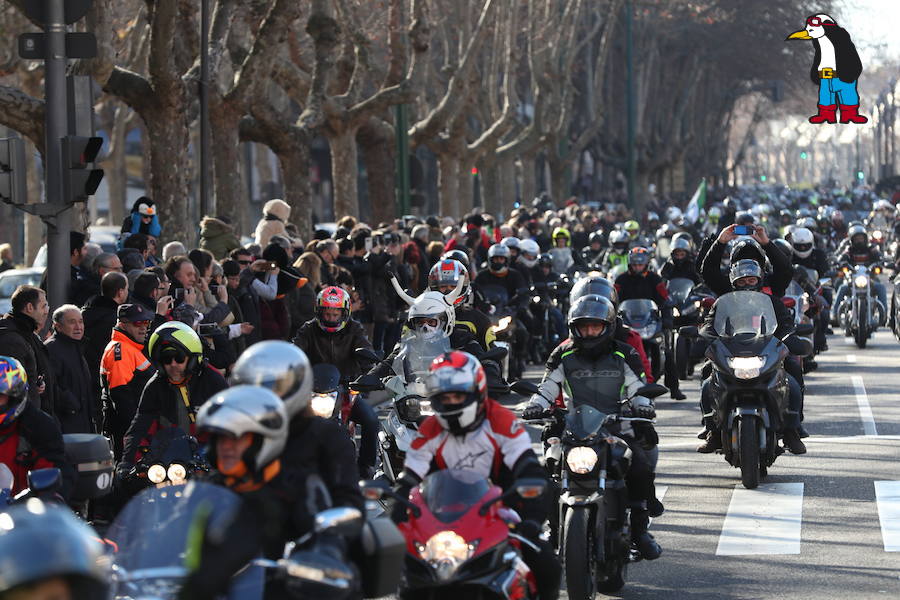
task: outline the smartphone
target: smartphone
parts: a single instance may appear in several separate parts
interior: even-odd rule
[[[224,330],[214,323],[209,323],[207,324],[202,324],[198,325],[197,329],[197,333],[202,336],[210,336],[222,334]]]
[[[371,237],[367,237],[366,239],[365,237],[365,251],[368,252],[372,250],[373,244],[373,240]]]
[[[179,299],[183,299],[185,294],[185,288],[183,288],[179,287],[174,290],[174,299],[178,300]]]
[[[755,229],[753,226],[741,225],[736,225],[734,229],[734,235],[752,235],[755,233]]]
[[[267,270],[269,271],[273,271],[274,270],[279,267],[278,266],[277,263],[273,262],[269,262],[267,266]]]

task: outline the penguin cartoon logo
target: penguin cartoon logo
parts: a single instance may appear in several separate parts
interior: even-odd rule
[[[814,124],[837,123],[837,112],[840,107],[840,124],[854,123],[859,124],[865,123],[869,120],[858,113],[859,107],[859,98],[857,90],[857,81],[862,71],[862,65],[857,51],[847,31],[838,25],[832,17],[826,14],[818,14],[807,17],[805,28],[790,34],[785,40],[812,40],[815,52],[810,74],[813,83],[819,86],[818,105],[818,114],[810,117],[809,122]]]

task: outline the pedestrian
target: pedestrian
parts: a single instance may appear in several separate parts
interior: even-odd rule
[[[210,251],[217,260],[222,260],[233,250],[241,246],[239,239],[234,233],[234,229],[227,218],[223,217],[217,217],[205,216],[200,223],[200,248]]]
[[[161,227],[154,202],[146,196],[142,196],[135,201],[132,207],[131,213],[124,219],[120,234],[120,241],[123,242],[126,238],[132,234],[140,233],[153,236],[157,239],[161,233]]]
[[[284,201],[280,199],[274,199],[267,201],[263,208],[263,217],[258,223],[255,232],[255,243],[264,248],[270,243],[270,240],[273,235],[280,235],[291,238],[286,229],[286,224],[290,215],[291,207]]]
[[[3,355],[17,359],[25,369],[28,379],[28,400],[36,407],[51,415],[54,404],[53,373],[48,352],[37,334],[45,326],[49,310],[46,293],[38,287],[27,285],[20,285],[11,296],[11,311],[0,319],[0,345]]]
[[[111,338],[113,329],[116,325],[118,308],[127,301],[129,292],[127,277],[121,272],[109,272],[101,279],[100,294],[91,297],[83,308],[82,315],[84,322],[84,342],[85,358],[89,367],[92,377],[94,391],[99,394],[100,390],[99,375],[102,355]]]
[[[78,282],[83,278],[82,272],[80,266],[84,258],[86,238],[85,234],[77,231],[70,231],[69,242],[70,240],[70,279],[66,286],[66,298],[70,300],[72,292],[76,290]],[[49,268],[44,271],[40,285],[40,289],[47,291],[47,278],[49,274]]]
[[[12,247],[10,243],[0,244],[0,272],[3,272],[7,270],[14,269]]]
[[[131,288],[131,294],[130,298],[133,303],[138,303],[155,314],[148,333],[152,334],[155,329],[169,320],[168,315],[173,303],[171,297],[166,294],[165,290],[160,284],[159,277],[151,271],[143,271],[135,280]]]
[[[318,255],[312,252],[305,252],[294,263],[295,268],[301,276],[307,279],[307,283],[298,290],[297,301],[298,327],[315,318],[316,296],[321,287],[321,260]]]
[[[72,304],[79,306],[84,306],[90,298],[101,293],[101,279],[109,272],[123,272],[122,262],[116,254],[108,253],[99,253],[91,262],[89,269],[82,269],[81,278],[73,284],[71,296]]]
[[[252,282],[257,281],[254,276],[254,271],[248,268],[242,271],[240,265],[237,261],[229,259],[224,261],[222,266],[229,298],[229,307],[236,303],[239,313],[243,321],[250,324],[253,328],[250,332],[243,335],[243,344],[245,348],[259,341],[261,337],[260,299],[257,293],[253,288]]]
[[[334,240],[330,239],[318,241],[315,248],[315,252],[322,261],[321,272],[321,281],[323,286],[328,286],[337,285],[335,273],[331,267],[335,262],[339,255],[339,246]]]
[[[85,330],[81,310],[77,305],[65,304],[56,309],[52,315],[53,333],[45,344],[54,367],[56,387],[54,413],[60,423],[63,433],[96,433],[98,408],[95,404],[91,373],[84,357],[83,335]]]
[[[187,255],[187,251],[184,245],[181,242],[173,241],[166,244],[163,248],[162,259],[163,263],[167,262],[172,258],[178,256],[183,256]]]

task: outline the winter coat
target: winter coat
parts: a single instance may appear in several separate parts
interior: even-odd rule
[[[60,469],[62,476],[61,494],[66,500],[74,489],[76,474],[71,464],[66,460],[63,438],[58,424],[54,418],[29,403],[18,418],[6,427],[0,428],[0,462],[8,466],[13,473],[14,481],[12,493],[16,494],[27,486],[27,474],[30,470],[54,467]]]
[[[158,213],[153,215],[151,221],[148,225],[144,225],[138,212],[140,203],[144,203],[154,205],[145,198],[140,198],[134,202],[131,212],[124,220],[121,230],[120,242],[127,238],[129,234],[140,233],[158,238],[161,233],[161,227],[158,217]]]
[[[359,348],[372,348],[372,344],[368,339],[364,329],[360,323],[352,319],[340,331],[332,333],[324,331],[319,325],[317,320],[313,319],[303,324],[292,341],[309,357],[312,366],[322,363],[331,364],[337,367],[341,374],[341,381],[349,381],[357,378],[363,371],[354,352]]]
[[[112,331],[118,322],[117,317],[118,304],[114,300],[98,295],[93,297],[84,305],[82,313],[85,331],[83,340],[85,357],[92,376],[93,387],[94,393],[99,393],[100,389],[99,376],[102,355],[112,336]]]
[[[216,218],[207,216],[203,218],[200,224],[200,248],[208,250],[214,255],[217,260],[221,260],[226,257],[231,250],[241,247],[240,241],[235,234],[232,226]]]
[[[290,332],[290,319],[284,297],[280,296],[273,300],[260,300],[261,334],[261,340],[286,340]]]
[[[398,283],[405,289],[410,289],[411,275],[408,265],[398,265],[393,256],[384,252],[376,254],[370,252],[365,256],[371,267],[371,278],[370,287],[372,300],[370,305],[373,323],[395,323],[401,313],[409,308],[407,304],[399,298],[391,283],[387,274],[388,270],[396,270]]]
[[[258,223],[255,232],[255,243],[264,248],[269,244],[273,235],[280,235],[291,239],[286,230],[286,223],[290,215],[291,207],[287,203],[280,199],[274,199],[267,202],[264,206],[263,210],[264,216]]]
[[[63,433],[96,433],[99,409],[98,397],[94,392],[93,380],[97,378],[92,376],[84,357],[84,345],[82,340],[76,340],[57,331],[45,344],[56,373],[56,396],[54,412],[60,423]]]
[[[37,408],[41,409],[49,414],[53,414],[55,395],[54,374],[51,364],[48,351],[35,333],[36,323],[31,317],[20,313],[9,313],[0,320],[0,347],[3,355],[17,359],[25,369],[29,384],[28,389],[28,400]],[[46,388],[43,394],[38,393],[38,379],[43,376]]]
[[[244,322],[248,322],[254,326],[254,331],[244,336],[244,340],[247,347],[248,347],[262,339],[262,325],[260,313],[260,306],[261,300],[251,286],[254,277],[252,271],[247,269],[241,273],[241,282],[237,290],[229,290],[229,298],[233,297],[236,300],[242,314]]]

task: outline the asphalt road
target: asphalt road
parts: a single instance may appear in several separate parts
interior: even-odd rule
[[[804,456],[782,455],[776,460],[763,484],[755,491],[743,490],[738,471],[727,464],[722,456],[697,454],[699,381],[682,382],[688,400],[677,402],[664,397],[657,404],[661,449],[657,485],[665,490],[665,513],[650,526],[665,552],[659,560],[631,565],[627,584],[617,597],[638,599],[709,598],[759,599],[900,598],[900,404],[897,392],[900,387],[900,344],[889,332],[881,329],[863,351],[838,334],[829,338],[830,350],[817,358],[821,368],[808,375],[804,425],[811,435],[805,440],[809,452]]]

